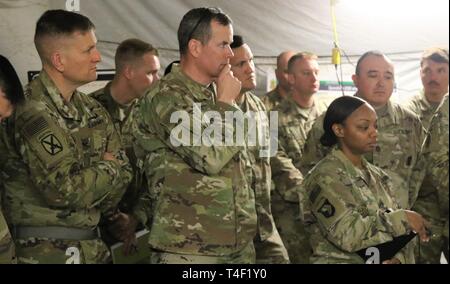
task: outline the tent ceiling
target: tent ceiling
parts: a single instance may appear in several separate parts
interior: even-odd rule
[[[81,0],[81,12],[89,16],[97,26],[99,39],[104,41],[117,42],[130,37],[142,38],[161,48],[178,49],[176,34],[179,22],[184,14],[193,7],[214,6],[220,7],[233,19],[235,32],[243,35],[251,45],[256,56],[273,56],[286,49],[295,49],[308,50],[323,56],[329,55],[332,47],[332,32],[329,0],[172,0],[126,0],[95,0],[85,1]],[[349,54],[359,55],[370,49],[378,49],[387,53],[419,51],[436,44],[448,46],[449,38],[449,0],[338,0],[336,6],[336,13],[341,47]],[[64,1],[52,0],[51,7],[64,8]]]

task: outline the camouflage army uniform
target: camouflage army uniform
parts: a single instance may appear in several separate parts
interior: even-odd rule
[[[16,262],[15,255],[14,245],[9,231],[8,226],[2,212],[0,210],[0,264],[12,264]]]
[[[272,110],[276,107],[284,100],[281,96],[278,90],[279,86],[276,87],[276,88],[268,93],[261,97],[261,99],[267,110],[267,111],[271,111]]]
[[[136,156],[143,159],[149,190],[142,195],[133,213],[140,221],[150,227],[149,243],[152,250],[151,262],[179,262],[183,258],[202,263],[236,261],[242,263],[255,263],[253,240],[257,232],[257,218],[255,206],[255,196],[250,184],[251,174],[251,164],[246,144],[235,146],[204,146],[192,132],[197,126],[203,132],[206,126],[194,113],[199,111],[197,103],[201,105],[201,111],[216,111],[223,117],[225,111],[243,113],[239,108],[215,101],[216,97],[213,85],[206,87],[192,80],[182,73],[179,65],[174,65],[171,73],[163,78],[146,94],[133,111],[133,133],[136,139]],[[183,126],[177,119],[171,122],[171,117],[179,111],[189,119],[191,127]],[[182,141],[178,135],[171,135],[175,127],[191,134],[190,141]],[[235,137],[236,132],[232,124],[225,121],[223,125],[226,131]],[[185,142],[193,146],[174,145],[172,141]]]
[[[420,93],[412,97],[410,101],[405,105],[405,107],[414,113],[418,115],[421,120],[422,124],[425,129],[428,129],[430,124],[431,119],[436,110],[440,103],[436,104],[430,103],[426,98],[423,90]]]
[[[449,200],[448,188],[449,150],[449,100],[447,94],[431,121],[429,132],[423,146],[422,154],[420,160],[417,164],[417,176],[419,181],[411,185],[417,189],[421,187],[416,201],[412,209],[423,215],[431,224],[432,237],[429,243],[420,243],[416,250],[416,256],[418,263],[440,263],[441,252],[444,251],[448,260],[449,210],[448,212]],[[427,186],[422,185],[427,184]]]
[[[313,248],[312,263],[348,263],[361,264],[365,262],[356,252],[360,250],[390,241],[395,237],[407,234],[409,227],[407,217],[404,210],[400,209],[391,194],[392,186],[386,173],[379,168],[372,165],[363,159],[364,170],[355,167],[340,149],[334,148],[305,178],[303,185],[307,198],[301,205],[302,216],[311,234],[311,244]],[[411,263],[405,258],[404,249],[395,255],[402,263]]]
[[[93,263],[101,263],[109,261],[109,253],[105,245],[95,233],[101,214],[112,214],[131,179],[131,170],[126,157],[120,147],[120,140],[107,113],[99,103],[85,95],[75,91],[70,103],[65,103],[59,91],[46,72],[42,73],[26,87],[26,103],[18,107],[13,118],[8,120],[7,131],[8,135],[2,139],[7,145],[7,161],[4,169],[8,178],[4,181],[5,191],[5,206],[13,228],[12,232],[15,239],[16,251],[19,263],[64,263],[68,262]],[[102,158],[105,152],[115,153],[117,161],[106,161]]]
[[[302,154],[302,149],[308,133],[317,117],[326,111],[327,106],[323,103],[315,102],[313,106],[308,109],[304,109],[298,106],[292,98],[288,98],[276,107],[273,111],[278,111],[279,121],[279,134],[278,132],[279,146],[277,155],[271,159],[273,180],[275,184],[275,190],[272,196],[272,207],[274,219],[284,243],[288,251],[291,262],[303,264],[308,263],[311,252],[311,248],[309,244],[309,238],[304,226],[299,219],[298,204],[298,193],[299,187],[304,177],[297,167]]]
[[[100,102],[110,115],[115,127],[121,138],[122,145],[126,152],[128,158],[133,169],[133,179],[119,205],[120,209],[124,212],[129,212],[137,201],[138,196],[138,192],[142,186],[143,179],[142,178],[142,172],[137,163],[133,148],[133,136],[131,132],[131,111],[136,104],[137,100],[133,100],[130,104],[123,106],[116,102],[111,95],[111,81],[105,87],[89,95]]]
[[[8,225],[4,217],[2,210],[3,206],[2,207],[3,197],[3,180],[4,178],[2,168],[6,160],[4,159],[6,156],[5,154],[7,150],[4,144],[0,138],[0,264],[11,264],[16,262],[15,255],[15,250],[13,241],[9,230]],[[2,132],[4,131],[1,122],[0,124],[0,137],[3,136]]]
[[[409,184],[413,171],[413,169],[418,159],[425,132],[418,117],[407,109],[393,102],[388,102],[384,111],[377,111],[378,117],[378,139],[377,146],[374,152],[365,155],[366,160],[387,172],[396,188],[395,196],[401,207],[407,209],[411,208],[411,201],[414,195],[414,190],[409,190]],[[321,145],[319,141],[323,133],[323,124],[324,114],[317,119],[308,135],[307,140],[304,146],[304,151],[300,163],[300,170],[304,173],[306,173],[331,150]]]
[[[289,263],[289,258],[285,247],[276,227],[272,216],[271,207],[271,198],[270,194],[271,186],[271,178],[270,157],[262,157],[261,149],[268,150],[270,145],[269,121],[264,121],[260,118],[256,116],[257,123],[267,128],[259,135],[264,135],[265,143],[262,147],[258,142],[258,146],[249,146],[249,156],[253,165],[252,170],[253,178],[251,182],[253,188],[255,192],[256,202],[256,207],[258,218],[258,235],[254,241],[256,252],[256,262],[259,264],[285,264]],[[265,107],[261,100],[251,93],[248,92],[243,94],[239,105],[244,113],[253,112],[265,115],[266,111]]]

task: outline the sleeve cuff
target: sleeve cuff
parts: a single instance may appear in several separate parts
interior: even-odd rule
[[[407,233],[409,229],[408,224],[408,220],[406,214],[404,210],[397,210],[386,214],[386,218],[392,232],[395,237],[407,234]]]
[[[132,215],[138,222],[142,224],[146,227],[147,227],[147,223],[148,219],[146,215],[143,211],[135,209],[135,210],[132,211]]]

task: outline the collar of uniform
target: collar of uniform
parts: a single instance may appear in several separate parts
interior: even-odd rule
[[[420,109],[423,113],[427,112],[431,112],[430,111],[434,113],[440,104],[441,103],[430,103],[426,97],[423,88],[419,94],[419,99]]]
[[[82,120],[77,109],[76,104],[79,99],[80,94],[77,89],[72,96],[71,101],[72,102],[66,103],[64,100],[59,90],[56,86],[53,81],[48,75],[45,70],[42,70],[39,75],[39,79],[42,83],[44,87],[47,91],[47,93],[50,99],[54,104],[58,110],[61,115],[66,118],[77,120]]]
[[[130,115],[132,110],[137,103],[138,99],[135,99],[127,105],[126,106],[120,105],[117,106],[120,108],[120,114],[121,112],[119,119],[120,117],[120,122],[123,123]]]
[[[399,119],[394,109],[394,103],[389,99],[386,106],[387,108],[386,114],[382,117],[378,117],[378,120],[379,122],[384,121],[391,123],[389,124],[394,124],[398,122]],[[358,92],[353,95],[357,97],[363,99],[363,98],[359,96]]]
[[[270,97],[272,101],[272,102],[276,102],[281,103],[286,100],[281,96],[279,89],[280,91],[280,88],[277,84],[277,87],[270,93]],[[290,97],[292,93],[290,91],[287,95],[287,97]]]
[[[104,90],[104,94],[106,98],[106,104],[108,105],[107,110],[112,110],[112,113],[110,113],[112,119],[113,119],[114,123],[118,122],[120,123],[124,121],[128,116],[130,110],[133,106],[136,103],[137,99],[132,100],[129,104],[125,105],[122,105],[115,101],[111,93],[111,88],[112,82],[110,82],[105,86]]]
[[[308,119],[314,111],[317,111],[316,104],[317,106],[316,100],[314,100],[313,105],[309,108],[306,109],[299,106],[295,100],[293,99],[292,94],[290,94],[287,99],[288,100],[285,100],[291,110],[292,109],[294,113],[295,111],[296,116],[300,116],[301,117],[305,120],[309,120]]]
[[[252,98],[253,94],[249,91],[244,93],[243,93],[241,97],[241,101],[239,102],[236,101],[236,103],[240,109],[244,112],[250,111],[254,111],[259,108],[256,104],[254,100]]]
[[[277,84],[276,88],[269,92],[267,95],[268,96],[272,99],[276,101],[281,101],[282,98],[279,92],[279,88],[280,88]]]
[[[345,155],[336,145],[332,150],[331,155],[337,159],[342,163],[344,167],[346,172],[353,178],[361,178],[365,181],[364,173],[363,175],[362,171],[352,164],[352,163]],[[369,164],[363,156],[362,158],[362,163],[363,167],[369,169]]]
[[[183,73],[179,64],[173,64],[171,73],[173,77],[182,81],[189,90],[191,95],[198,101],[209,100],[215,100],[216,88],[214,82],[206,86],[199,83],[193,80]]]
[[[390,100],[387,103],[387,113],[384,117],[388,119],[391,123],[396,124],[398,124],[400,119],[399,115],[398,117],[398,111],[397,113],[394,109],[394,105],[395,103]]]
[[[122,120],[124,116],[124,112],[122,106],[113,99],[111,92],[111,88],[112,82],[110,82],[104,87],[104,92],[107,102],[106,102],[108,106],[106,109],[111,111],[110,115],[114,123],[120,123]]]
[[[418,93],[415,98],[420,109],[421,113],[423,113],[431,109],[432,106],[431,105],[426,98],[425,94],[423,89]]]

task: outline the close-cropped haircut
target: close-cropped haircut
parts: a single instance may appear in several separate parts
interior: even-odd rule
[[[289,61],[288,62],[288,72],[291,73],[292,73],[296,62],[300,60],[306,59],[309,60],[317,60],[318,58],[319,57],[315,54],[310,52],[300,52],[291,57]]]
[[[437,63],[444,63],[448,65],[449,63],[449,53],[447,49],[437,47],[433,47],[425,50],[422,55],[420,63],[422,67],[425,60],[431,60]]]
[[[46,44],[44,43],[44,39],[49,38],[55,38],[63,36],[69,36],[76,32],[87,32],[96,28],[94,25],[87,17],[77,13],[59,9],[57,10],[47,10],[37,21],[34,39],[35,45],[40,57],[45,60],[45,51]]]
[[[245,43],[243,37],[240,35],[234,35],[233,37],[233,41],[231,45],[229,46],[233,49],[239,48],[240,47],[244,45]]]
[[[185,14],[180,23],[178,30],[178,38],[180,54],[185,55],[188,49],[189,40],[194,39],[199,40],[202,44],[206,44],[210,40],[212,35],[211,24],[212,21],[215,21],[224,26],[232,25],[232,20],[225,14],[224,14],[220,8],[208,8],[204,7],[202,8],[196,8],[191,10]]]
[[[382,52],[374,50],[372,50],[367,52],[366,52],[358,59],[355,72],[356,75],[360,75],[361,67],[361,65],[364,60],[365,59],[370,56],[374,56],[387,58]]]
[[[158,50],[148,43],[138,39],[128,39],[122,42],[121,42],[116,51],[115,60],[116,72],[119,73],[123,70],[126,64],[130,64],[137,60],[142,59],[143,56],[148,53],[151,53],[156,56],[160,56]]]
[[[348,117],[356,110],[361,106],[367,102],[360,98],[352,96],[343,96],[334,100],[330,105],[327,110],[324,118],[323,127],[324,133],[320,139],[320,143],[324,146],[330,147],[334,145],[338,142],[337,138],[332,128],[334,124],[343,124]]]
[[[5,95],[6,99],[14,106],[18,104],[24,100],[24,95],[22,86],[20,81],[14,68],[8,59],[0,55],[0,88]]]

